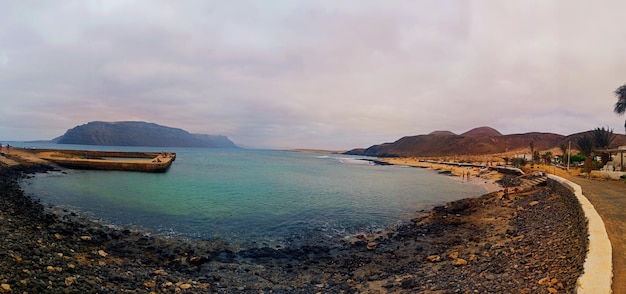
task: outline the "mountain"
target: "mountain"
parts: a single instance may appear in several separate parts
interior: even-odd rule
[[[448,131],[434,131],[429,134],[429,135],[446,136],[455,136],[456,134],[452,132]]]
[[[111,146],[131,146],[154,147],[189,147],[212,148],[239,148],[225,136],[210,135],[202,134],[192,134],[182,129],[169,127],[151,123],[136,121],[114,122],[107,122],[95,121],[67,130],[65,134],[56,139],[58,144],[106,145]]]
[[[436,131],[427,135],[407,136],[394,142],[375,145],[365,149],[361,148],[350,150],[346,154],[382,157],[427,157],[461,155],[485,155],[518,151],[527,152],[532,141],[536,150],[543,151],[558,148],[562,144],[567,146],[570,141],[572,149],[576,149],[576,139],[584,135],[593,136],[593,131],[584,132],[567,136],[550,133],[535,132],[520,134],[503,135],[498,131],[489,127],[479,127],[459,135],[446,131]],[[615,134],[614,146],[626,145],[626,135]]]
[[[463,136],[502,136],[502,134],[498,131],[490,127],[489,127],[483,126],[485,127],[481,127],[475,128],[466,132],[460,135]]]

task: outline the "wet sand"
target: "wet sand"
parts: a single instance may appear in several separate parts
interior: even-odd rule
[[[45,172],[53,168],[39,163],[23,162],[11,167],[0,167],[0,242],[0,291],[39,293],[148,292],[171,293],[395,293],[548,293],[555,290],[561,293],[573,293],[576,280],[581,273],[587,246],[585,218],[575,200],[554,193],[547,187],[536,187],[520,192],[520,200],[500,200],[501,192],[493,192],[478,198],[455,201],[428,211],[418,211],[412,221],[385,232],[333,240],[311,237],[309,244],[295,247],[238,249],[216,240],[191,240],[109,227],[70,213],[46,208],[23,194],[18,183],[20,178],[36,172]],[[505,177],[501,181],[506,185],[514,181]]]

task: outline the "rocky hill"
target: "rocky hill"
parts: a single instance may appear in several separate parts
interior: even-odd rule
[[[64,135],[54,140],[61,144],[103,145],[114,146],[132,146],[155,147],[189,147],[212,148],[239,148],[225,136],[210,135],[202,134],[192,134],[182,129],[163,126],[153,123],[135,121],[117,122],[107,122],[96,121],[75,127],[66,131]]]
[[[536,132],[521,134],[502,135],[499,131],[489,127],[479,127],[459,135],[446,131],[436,131],[426,135],[408,136],[391,143],[384,143],[367,148],[349,150],[346,154],[382,157],[425,157],[459,155],[480,155],[504,153],[524,150],[529,148],[532,141],[536,150],[542,151],[557,148],[562,144],[568,145],[568,141],[572,143],[572,149],[576,149],[576,139],[585,135],[593,135],[591,131],[566,136],[557,134]],[[615,134],[614,146],[626,145],[626,135]]]

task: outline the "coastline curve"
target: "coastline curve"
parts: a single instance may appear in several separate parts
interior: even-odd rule
[[[553,175],[548,175],[548,178],[569,190],[575,195],[579,202],[586,218],[588,222],[588,233],[589,249],[584,264],[584,270],[582,275],[578,278],[576,288],[576,293],[612,293],[611,285],[613,276],[612,259],[612,247],[603,221],[589,200],[582,194],[582,190],[580,186],[563,178]]]

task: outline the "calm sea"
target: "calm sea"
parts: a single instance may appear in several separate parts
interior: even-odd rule
[[[416,211],[461,198],[476,197],[487,192],[484,188],[426,170],[397,166],[378,166],[354,156],[317,154],[261,150],[202,149],[171,148],[166,151],[177,152],[177,158],[168,172],[159,174],[132,172],[67,170],[38,175],[21,183],[25,192],[46,204],[80,213],[117,226],[140,228],[159,233],[205,239],[221,239],[234,244],[249,246],[254,244],[271,245],[305,242],[308,238],[328,238],[389,228],[410,219]],[[162,151],[154,148],[132,148],[68,145],[52,145],[57,148],[77,149]]]

